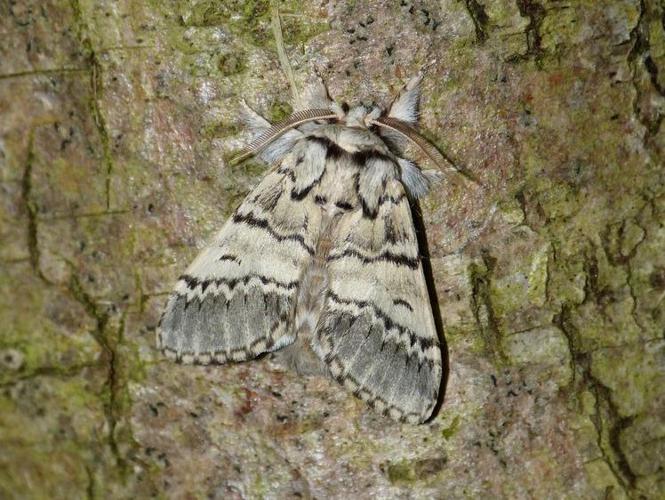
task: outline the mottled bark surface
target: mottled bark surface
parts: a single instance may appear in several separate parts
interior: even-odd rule
[[[300,88],[318,69],[336,98],[354,101],[374,99],[385,106],[409,77],[433,59],[423,90],[422,130],[433,142],[482,181],[483,190],[452,173],[421,206],[450,360],[445,401],[437,417],[426,426],[398,425],[367,410],[363,404],[324,379],[301,379],[266,360],[226,367],[182,367],[166,361],[154,350],[154,331],[166,296],[176,277],[265,171],[254,161],[230,168],[224,160],[245,141],[236,116],[241,98],[273,120],[289,114],[290,89],[278,58],[267,1],[210,1],[49,0],[0,2],[0,497],[141,497],[150,495],[228,498],[346,498],[511,497],[662,498],[665,493],[665,129],[665,6],[656,0],[557,1],[515,0],[280,2],[286,52]]]

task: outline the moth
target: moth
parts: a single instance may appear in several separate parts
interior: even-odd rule
[[[421,169],[400,152],[408,139],[437,164],[443,156],[416,131],[421,74],[409,82],[386,112],[376,106],[359,105],[352,108],[332,102],[321,82],[309,90],[304,106],[282,122],[273,125],[246,106],[244,118],[255,138],[238,159],[254,155],[273,166],[257,187],[253,189],[217,234],[180,277],[166,305],[157,332],[157,346],[172,360],[189,364],[241,362],[271,352],[299,373],[327,375],[379,412],[401,422],[422,423],[430,417],[436,404],[442,373],[441,352],[409,202],[425,195],[439,172]]]

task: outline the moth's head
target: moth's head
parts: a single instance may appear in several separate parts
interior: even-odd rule
[[[255,128],[264,130],[231,162],[236,163],[250,156],[266,150],[281,152],[285,150],[280,138],[285,135],[284,144],[288,142],[289,131],[296,129],[308,122],[335,123],[350,127],[366,129],[371,128],[379,133],[382,129],[390,134],[404,137],[417,146],[437,167],[444,168],[446,162],[441,153],[414,128],[418,120],[418,108],[422,75],[418,75],[410,81],[386,111],[374,104],[363,104],[352,107],[332,102],[322,86],[322,93],[312,95],[308,102],[312,108],[297,111],[283,121],[273,125],[251,111],[249,121],[254,124]],[[290,134],[297,139],[299,134]],[[272,159],[276,154],[269,155]],[[271,146],[274,142],[278,146]]]
[[[370,128],[378,118],[384,114],[383,110],[374,104],[368,105],[358,105],[351,108],[343,104],[342,105],[332,104],[331,109],[338,114],[338,121],[348,127],[365,128]]]

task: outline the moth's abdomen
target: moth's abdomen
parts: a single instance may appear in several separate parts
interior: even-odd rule
[[[304,270],[301,276],[300,283],[296,300],[295,315],[293,327],[296,338],[294,342],[276,354],[276,359],[298,373],[305,375],[324,375],[327,371],[326,364],[313,352],[312,341],[325,303],[329,282],[329,276],[323,260],[315,257]]]

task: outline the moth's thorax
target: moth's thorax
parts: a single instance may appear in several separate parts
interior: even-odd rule
[[[365,127],[355,126],[350,126],[346,123],[340,122],[338,123],[323,125],[316,128],[316,134],[329,139],[347,153],[354,153],[362,151],[374,150],[385,154],[389,154],[389,150],[385,143],[379,135],[372,130]]]
[[[309,196],[324,214],[331,215],[352,211],[361,206],[365,216],[375,217],[378,209],[379,200],[384,193],[387,183],[400,175],[397,159],[375,131],[359,127],[352,127],[338,123],[311,125],[285,160],[278,171],[286,173],[294,181],[293,197],[297,199]]]

